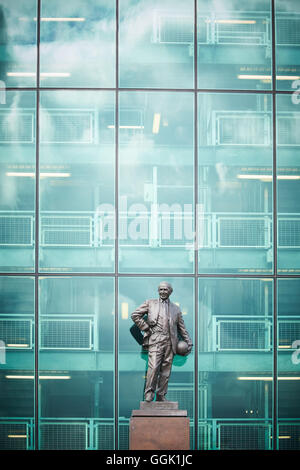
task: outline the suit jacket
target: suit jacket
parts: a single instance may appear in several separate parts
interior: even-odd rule
[[[149,344],[149,339],[151,335],[151,327],[154,327],[157,323],[160,303],[160,299],[151,299],[146,301],[141,305],[132,313],[131,317],[140,330],[145,332],[143,343],[143,347],[147,348]],[[175,304],[169,301],[169,324],[170,338],[173,352],[175,355],[179,336],[186,342],[191,349],[192,345],[192,342],[188,332],[186,329],[180,308]]]

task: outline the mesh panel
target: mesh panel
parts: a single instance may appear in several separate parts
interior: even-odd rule
[[[268,426],[264,425],[240,425],[222,424],[219,428],[219,445],[221,450],[229,450],[234,449],[240,450],[244,449],[257,450],[269,449],[268,436],[269,431]]]
[[[300,45],[300,18],[277,18],[276,25],[277,26],[276,30],[276,34],[277,44],[284,45]]]
[[[0,319],[0,336],[1,340],[5,342],[7,345],[11,344],[15,344],[26,345],[27,347],[31,347],[31,331],[32,325],[30,320],[12,320]]]
[[[262,219],[223,219],[219,218],[220,235],[219,246],[224,247],[265,247],[265,242],[264,237],[265,221]]]
[[[300,424],[283,424],[285,425],[279,424],[279,450],[300,450]]]
[[[91,113],[75,113],[69,114],[65,113],[57,114],[52,113],[50,114],[41,114],[41,142],[70,143],[91,143],[93,138]]]
[[[199,450],[210,450],[211,448],[211,427],[209,424],[205,423],[199,423],[198,430]]]
[[[127,423],[120,423],[119,428],[119,449],[122,450],[128,450],[129,448],[129,422]]]
[[[160,17],[160,41],[167,43],[193,43],[193,21],[192,17],[177,16],[179,17]]]
[[[289,220],[285,219],[278,219],[278,243],[280,247],[300,247],[300,220],[290,219]]]
[[[242,115],[234,116],[219,116],[219,145],[265,145],[265,121],[264,117],[248,115],[244,116]]]
[[[266,349],[267,346],[266,341],[266,326],[264,322],[251,322],[239,321],[226,322],[222,321],[219,323],[220,333],[220,341],[219,348],[220,350],[229,349],[237,349],[241,350],[246,349],[251,349],[255,350]]]
[[[97,449],[102,450],[110,450],[114,448],[114,425],[112,424],[99,424],[96,426],[97,436],[97,444],[96,442]]]
[[[266,35],[266,25],[262,22],[255,20],[255,23],[225,23],[219,22],[216,24],[217,28],[217,35],[219,43],[235,44],[265,44],[267,36]]]
[[[277,122],[278,124],[278,136],[277,140],[279,145],[300,145],[300,141],[299,124],[300,123],[299,118],[295,115],[286,117],[282,116],[278,116]]]
[[[32,227],[31,222],[32,220],[30,216],[19,217],[7,216],[0,216],[0,244],[16,245],[20,244],[25,245],[32,245]]]
[[[0,423],[0,449],[5,450],[27,450],[27,445],[29,438],[29,430],[26,423]]]
[[[168,389],[167,398],[170,401],[178,401],[179,405],[179,408],[182,409],[187,410],[188,414],[188,416],[192,417],[193,415],[193,390],[191,389],[176,388],[172,388],[172,384],[170,384]]]
[[[91,349],[90,332],[90,320],[42,320],[41,337],[41,347],[44,348],[79,349]]]
[[[67,229],[62,231],[54,230],[44,230],[44,245],[51,245],[56,246],[60,245],[73,246],[90,246],[90,231],[81,231],[67,230]]]
[[[300,322],[292,322],[280,321],[278,325],[279,327],[279,345],[281,346],[285,345],[290,347],[292,343],[300,337]]]
[[[14,112],[11,114],[0,114],[0,143],[33,143],[33,114],[23,114]]]
[[[85,450],[87,446],[87,428],[85,424],[77,423],[65,424],[67,423],[41,423],[40,428],[41,449],[46,450],[77,450]]]

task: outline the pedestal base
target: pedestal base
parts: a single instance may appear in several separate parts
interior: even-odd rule
[[[129,436],[130,444],[129,446],[130,450],[189,450],[190,446],[189,441],[189,420],[186,410],[178,410],[178,402],[140,402],[140,410],[133,410],[130,422]]]

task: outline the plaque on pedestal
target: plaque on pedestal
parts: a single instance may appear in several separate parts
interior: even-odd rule
[[[167,401],[159,402],[151,402],[149,403],[144,401],[140,403],[140,409],[132,411],[130,422],[129,437],[130,443],[129,450],[189,450],[190,446],[189,441],[189,419],[187,416],[187,410],[178,410],[178,402],[171,402]]]

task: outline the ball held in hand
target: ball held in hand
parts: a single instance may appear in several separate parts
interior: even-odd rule
[[[177,348],[176,353],[179,355],[185,355],[187,353],[188,349],[188,345],[185,341],[181,340],[180,340],[177,345]]]

